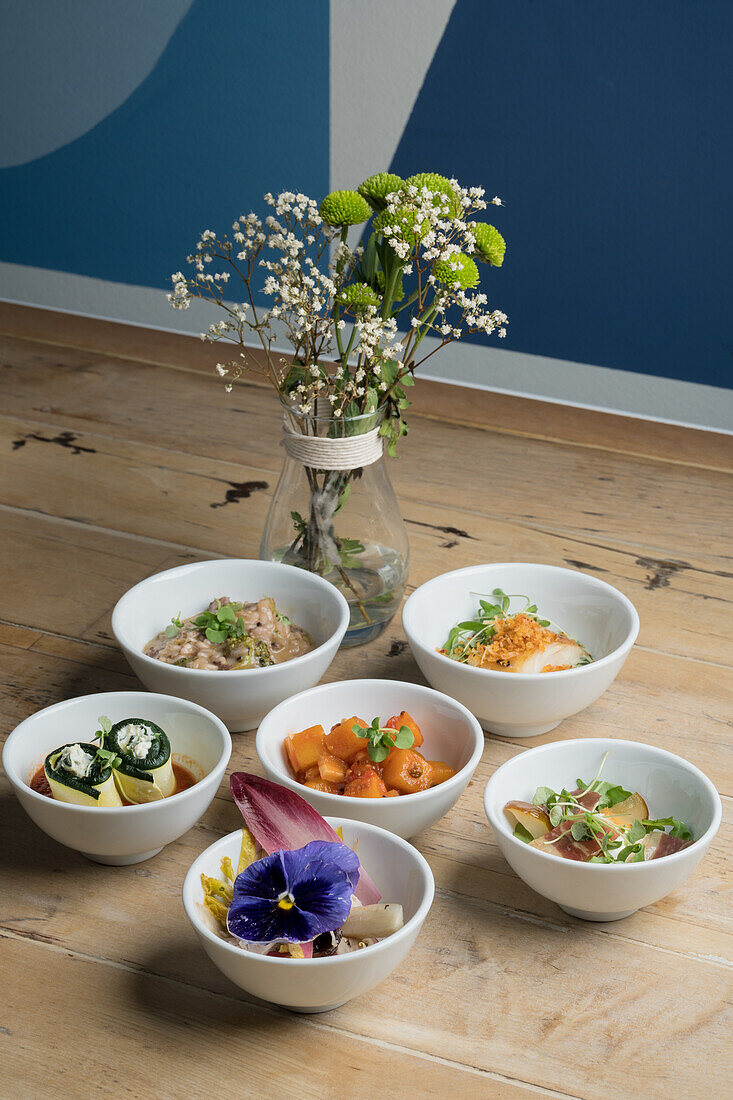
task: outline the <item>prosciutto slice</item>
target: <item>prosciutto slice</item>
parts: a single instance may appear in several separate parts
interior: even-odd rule
[[[663,832],[655,830],[647,835],[644,841],[645,861],[664,857],[676,853],[691,845],[692,841],[686,841]]]
[[[597,839],[591,838],[578,841],[573,838],[571,831],[573,821],[562,821],[559,825],[535,840],[529,845],[543,851],[571,860],[587,862],[592,856],[600,854],[601,847]],[[598,803],[600,795],[594,791],[576,789],[571,794],[585,810],[594,810]],[[603,829],[607,836],[619,836],[619,830],[609,824]]]

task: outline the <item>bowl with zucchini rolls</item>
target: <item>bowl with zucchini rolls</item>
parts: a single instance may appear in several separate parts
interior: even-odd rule
[[[109,692],[70,699],[32,714],[8,736],[1,762],[21,805],[34,823],[55,840],[102,864],[128,865],[150,858],[193,826],[207,810],[217,790],[231,754],[231,737],[220,719],[196,704],[168,696],[139,692]]]

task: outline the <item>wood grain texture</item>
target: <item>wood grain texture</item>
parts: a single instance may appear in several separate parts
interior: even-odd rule
[[[633,738],[670,748],[704,769],[724,796],[724,825],[704,861],[681,890],[618,924],[578,922],[528,889],[507,867],[484,820],[481,792],[495,768],[528,745],[489,737],[473,781],[453,811],[414,841],[435,870],[436,902],[412,954],[392,977],[367,996],[314,1020],[253,1003],[225,980],[200,951],[180,906],[180,882],[195,855],[239,821],[225,782],[203,821],[163,853],[137,868],[102,868],[51,842],[24,817],[3,775],[0,781],[0,983],[8,991],[0,1013],[0,1096],[35,1098],[45,1088],[48,1058],[61,1065],[56,1096],[150,1095],[149,1060],[156,1055],[156,1096],[202,1095],[230,1069],[243,1097],[298,1092],[305,1097],[464,1096],[511,1098],[539,1093],[558,1097],[724,1096],[732,1084],[728,1037],[733,999],[733,655],[730,644],[732,447],[727,437],[429,384],[416,387],[411,435],[392,469],[411,539],[411,587],[444,570],[483,560],[540,560],[593,572],[624,590],[641,611],[641,636],[619,678],[595,705],[531,744],[583,735]],[[72,695],[137,686],[110,633],[110,611],[123,591],[152,572],[201,557],[254,554],[280,463],[277,410],[262,386],[240,387],[227,399],[209,375],[212,350],[186,338],[0,304],[0,507],[2,586],[0,594],[0,693],[3,736],[32,711]],[[325,679],[368,676],[420,681],[398,620],[372,645],[340,653]],[[236,736],[231,768],[258,769],[251,735]],[[75,1078],[63,1056],[76,1034],[90,1055]],[[117,1056],[120,1041],[127,1055],[124,1076]]]

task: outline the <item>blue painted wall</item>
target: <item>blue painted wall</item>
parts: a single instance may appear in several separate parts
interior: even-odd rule
[[[328,102],[328,0],[294,3],[289,0],[197,0],[180,23],[152,73],[122,105],[83,136],[45,157],[0,171],[0,259],[138,285],[169,288],[171,272],[180,268],[204,228],[229,229],[233,218],[261,204],[263,192],[294,189],[318,195],[328,192],[329,113]]]
[[[495,302],[511,316],[506,349],[730,387],[733,344],[731,326],[733,223],[727,203],[733,156],[729,115],[733,94],[733,4],[728,0],[510,0],[457,0],[391,164],[403,175],[429,168],[489,187],[507,206],[491,214],[510,244],[505,268],[488,273],[496,284]],[[61,148],[0,171],[0,260],[139,286],[164,288],[203,227],[226,229],[234,216],[260,204],[262,192],[287,188],[321,196],[329,187],[329,1],[314,0],[194,0],[186,15],[183,0],[176,0],[172,36],[148,76],[106,117]],[[58,41],[38,63],[73,82],[64,45],[89,32],[81,0],[64,0],[79,18],[59,22]],[[34,96],[23,90],[12,107],[33,126]],[[22,67],[31,72],[37,41],[24,30],[28,53]],[[6,24],[21,19],[10,0],[0,0]],[[373,80],[388,79],[375,49]],[[110,0],[97,0],[96,19],[103,20]],[[356,86],[352,94],[362,100],[369,88]],[[131,13],[141,0],[125,0]]]
[[[493,219],[508,240],[507,264],[496,275],[497,299],[512,321],[506,347],[536,354],[724,386],[733,384],[733,218],[729,205],[733,165],[731,106],[733,102],[733,4],[728,0],[592,0],[512,0],[508,4],[458,0],[392,164],[396,173],[411,173],[417,164],[492,188],[507,204]]]

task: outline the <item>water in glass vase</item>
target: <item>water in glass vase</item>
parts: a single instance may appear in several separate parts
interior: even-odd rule
[[[400,604],[407,578],[409,554],[407,535],[384,461],[378,429],[381,413],[336,420],[328,416],[305,416],[287,413],[285,439],[286,458],[265,525],[260,551],[261,558],[280,561],[319,573],[340,589],[350,606],[350,623],[343,645],[348,646],[366,643],[381,633],[393,617]]]

